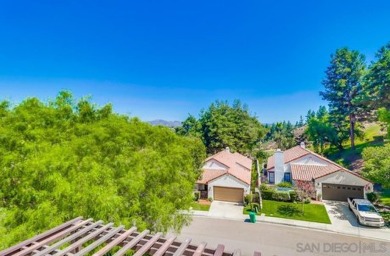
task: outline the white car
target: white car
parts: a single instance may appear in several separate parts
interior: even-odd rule
[[[383,227],[385,224],[384,220],[380,214],[378,212],[371,202],[365,199],[358,199],[348,198],[349,209],[356,215],[358,223],[363,225],[377,227]]]

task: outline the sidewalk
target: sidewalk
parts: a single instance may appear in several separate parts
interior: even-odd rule
[[[381,229],[360,226],[358,227],[354,227],[336,226],[338,225],[320,223],[288,219],[272,217],[262,215],[257,217],[257,223],[269,223],[283,225],[293,226],[302,228],[315,229],[320,231],[333,232],[348,235],[379,240],[390,241],[390,229],[386,227],[380,228]],[[239,221],[245,221],[249,219],[249,216],[243,214],[241,218],[236,218],[218,217],[210,215],[208,211],[195,211],[191,211],[193,216],[205,217],[210,218],[229,219]]]

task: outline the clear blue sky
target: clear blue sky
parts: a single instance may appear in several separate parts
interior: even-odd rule
[[[5,0],[0,2],[0,97],[16,103],[28,96],[36,96],[44,100],[54,98],[60,89],[68,89],[77,97],[91,95],[94,102],[99,104],[112,103],[116,112],[138,116],[144,120],[162,119],[171,120],[184,120],[189,113],[196,115],[213,101],[241,99],[262,122],[286,120],[296,121],[310,109],[316,109],[322,102],[318,94],[322,88],[321,81],[331,53],[340,47],[346,46],[363,52],[370,61],[379,47],[390,41],[390,1],[198,1],[49,1],[31,1]]]

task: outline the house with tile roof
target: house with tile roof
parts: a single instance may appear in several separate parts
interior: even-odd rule
[[[197,182],[196,187],[201,193],[201,198],[209,198],[220,201],[239,202],[243,202],[244,196],[250,192],[251,176],[252,160],[245,156],[236,152],[234,153],[230,152],[229,147],[220,152],[207,158],[204,163],[203,168],[203,173],[201,177]]]
[[[291,182],[296,186],[309,194],[311,198],[318,199],[331,200],[346,201],[348,197],[361,198],[365,198],[366,193],[374,191],[372,182],[326,158],[307,149],[303,142],[301,145],[291,148],[285,151],[277,150],[273,156],[269,157],[264,172],[270,184],[277,184],[284,181]]]

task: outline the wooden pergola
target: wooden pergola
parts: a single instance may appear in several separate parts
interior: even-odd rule
[[[136,226],[127,230],[122,226],[114,227],[112,223],[104,224],[103,221],[93,221],[93,219],[88,219],[84,220],[81,216],[52,229],[0,252],[0,256],[20,256],[31,255],[38,256],[49,255],[64,256],[62,255],[72,256],[91,255],[96,256],[113,255],[117,256],[124,255],[143,256],[141,255],[168,256],[179,256],[184,255],[188,256],[192,255],[197,256],[239,256],[241,251],[226,252],[224,246],[220,244],[214,249],[208,248],[206,243],[202,243],[198,245],[191,244],[191,239],[188,239],[183,242],[176,241],[176,237],[164,238],[161,233],[151,234],[149,230],[138,232]],[[260,256],[260,252],[254,252],[254,256]]]

